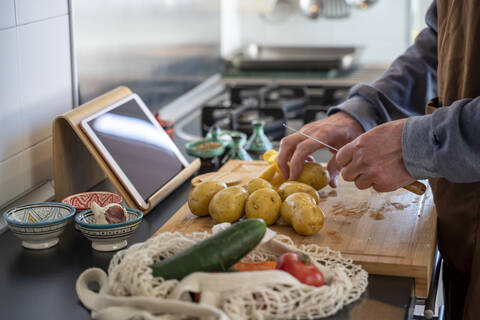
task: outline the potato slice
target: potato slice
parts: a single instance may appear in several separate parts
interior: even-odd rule
[[[271,164],[270,166],[263,170],[259,177],[267,181],[271,181],[277,171],[276,170],[276,166],[275,164]]]

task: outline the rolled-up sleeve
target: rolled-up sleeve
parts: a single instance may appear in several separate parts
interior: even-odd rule
[[[440,108],[430,115],[409,118],[404,126],[402,138],[402,151],[404,163],[408,171],[416,179],[425,178],[442,177],[452,182],[465,183],[480,181],[480,141],[479,137],[480,129],[480,97],[473,99],[464,99],[456,101],[446,108]]]

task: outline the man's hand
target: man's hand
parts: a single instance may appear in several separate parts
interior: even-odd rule
[[[302,127],[301,131],[322,141],[337,148],[339,148],[348,143],[364,132],[363,129],[357,121],[344,112],[338,112],[326,118],[308,124]],[[295,180],[300,175],[303,163],[308,157],[311,154],[317,150],[326,147],[297,133],[295,133],[282,139],[280,145],[278,160],[278,164],[284,178]],[[336,162],[335,157],[332,157],[327,166],[331,178],[330,185],[336,187],[336,181],[340,168]],[[290,167],[287,163],[290,162]]]
[[[395,121],[389,122],[376,127],[361,135],[340,149],[336,155],[336,160],[342,168],[341,171],[342,177],[347,181],[354,181],[356,186],[360,189],[366,189],[372,186],[376,191],[383,192],[392,191],[407,185],[415,181],[407,171],[403,163],[401,142],[402,132],[406,119],[403,119]]]

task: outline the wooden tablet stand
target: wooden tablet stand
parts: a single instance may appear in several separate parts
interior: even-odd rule
[[[148,208],[139,207],[113,171],[81,128],[80,124],[82,120],[108,107],[132,94],[131,90],[126,87],[119,87],[91,101],[56,118],[53,127],[53,149],[55,196],[56,201],[60,201],[67,196],[73,194],[90,190],[94,186],[108,177],[116,189],[122,196],[125,202],[129,207],[139,209],[145,214],[147,213],[164,198],[174,190],[200,168],[200,160],[196,159],[173,179],[160,189],[147,200]]]

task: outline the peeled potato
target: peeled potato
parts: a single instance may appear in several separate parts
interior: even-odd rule
[[[254,191],[248,198],[245,207],[245,213],[248,218],[260,218],[264,220],[267,225],[271,225],[277,221],[280,215],[280,210],[282,203],[281,197],[279,195],[276,191],[270,188],[264,188]]]
[[[233,186],[222,190],[215,194],[215,195],[210,202],[209,207],[209,212],[211,216],[217,223],[228,222],[232,223],[236,221],[242,217],[244,213],[244,209],[245,203],[249,195],[247,190],[242,187],[238,186]]]
[[[277,171],[276,169],[276,165],[274,164],[270,165],[270,166],[263,170],[259,177],[267,181],[271,181]]]
[[[276,172],[274,176],[270,182],[274,188],[277,187],[286,181],[283,177],[281,173]]]
[[[305,162],[303,165],[302,171],[300,175],[296,181],[304,183],[311,186],[316,190],[318,190],[324,187],[328,184],[330,179],[328,172],[321,164],[313,162]]]
[[[251,179],[244,187],[249,193],[250,194],[254,193],[257,190],[265,188],[272,188],[272,185],[267,181],[261,178],[253,178],[255,179]]]
[[[194,188],[191,192],[188,199],[188,205],[191,211],[194,215],[201,216],[205,216],[209,214],[209,203],[216,193],[228,187],[225,183],[212,181],[205,181]]]
[[[291,225],[292,223],[292,218],[296,213],[296,211],[306,207],[311,207],[316,205],[315,201],[313,197],[307,193],[300,192],[298,193],[294,193],[288,196],[282,204],[280,213],[283,219],[286,222]]]
[[[296,211],[292,217],[292,226],[297,233],[306,236],[310,236],[315,234],[323,227],[324,221],[324,215],[320,207],[316,206],[311,206],[307,207],[303,207]]]
[[[294,193],[300,192],[309,194],[310,195],[314,198],[316,204],[320,203],[319,202],[319,197],[317,191],[312,187],[311,186],[301,182],[295,181],[288,181],[284,183],[278,188],[278,192],[283,201],[284,200],[290,195]]]

